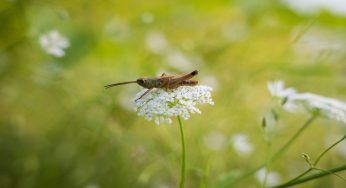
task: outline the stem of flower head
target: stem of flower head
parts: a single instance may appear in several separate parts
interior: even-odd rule
[[[303,157],[309,165],[309,169],[308,169],[296,177],[292,179],[287,182],[280,185],[274,187],[286,187],[291,186],[309,181],[317,178],[322,177],[326,175],[330,175],[331,174],[336,176],[345,181],[346,181],[343,177],[342,177],[335,173],[337,172],[346,169],[346,166],[341,167],[339,168],[335,168],[330,170],[326,170],[322,169],[316,167],[318,163],[325,154],[334,147],[345,139],[346,139],[346,135],[343,136],[343,137],[334,143],[326,149],[319,155],[315,161],[316,162],[312,162],[309,156],[306,154],[305,153],[302,155]],[[318,174],[315,174],[316,176],[313,175],[308,177],[302,178],[304,176],[313,170],[315,170],[322,171]]]
[[[346,139],[346,135],[344,135],[344,136],[333,144],[320,154],[316,160],[313,164],[315,167],[317,164],[320,160],[328,151],[341,142],[345,139]]]
[[[307,127],[315,120],[318,115],[319,114],[315,114],[311,116],[303,125],[283,147],[271,157],[270,161],[272,161],[276,159],[278,157],[285,151],[286,151],[289,146],[294,142]]]
[[[291,182],[292,181],[279,185],[272,187],[275,188],[284,188],[289,187],[295,185],[301,184],[306,182],[312,180],[323,177],[329,175],[337,173],[335,172],[345,171],[346,169],[346,164],[343,164],[343,165],[327,170],[322,171],[311,175],[303,178],[299,178],[298,180]],[[305,171],[304,176],[306,173]],[[310,171],[313,169],[309,170]]]
[[[179,123],[181,136],[182,152],[182,157],[181,170],[180,187],[180,188],[184,188],[185,179],[186,165],[186,159],[185,144],[184,135],[183,126],[180,116],[177,116],[177,117]]]
[[[236,179],[231,181],[220,183],[222,184],[221,187],[228,187],[231,185],[233,185],[249,177],[254,174],[259,170],[275,160],[287,150],[292,144],[302,133],[318,116],[318,113],[314,113],[302,126],[291,138],[287,143],[283,146],[275,153],[270,158],[267,162],[267,163],[260,165],[257,167],[242,175]]]

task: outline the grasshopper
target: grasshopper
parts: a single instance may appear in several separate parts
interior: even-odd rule
[[[136,83],[141,86],[147,89],[139,98],[134,101],[136,101],[140,99],[150,92],[151,90],[155,88],[159,88],[167,90],[175,89],[181,86],[194,86],[198,84],[198,81],[190,79],[192,78],[198,74],[198,70],[194,70],[194,71],[180,75],[168,75],[164,73],[159,77],[154,77],[138,78],[137,80],[133,81],[123,82],[110,84],[105,86],[105,88],[110,88],[116,86],[134,83]]]

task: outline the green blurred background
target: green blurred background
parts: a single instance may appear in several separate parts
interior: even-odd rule
[[[103,85],[113,82],[133,80],[142,76],[155,76],[163,72],[180,73],[197,69],[200,73],[197,78],[201,82],[214,88],[213,96],[215,106],[201,106],[202,115],[193,115],[188,121],[184,121],[187,147],[187,187],[216,187],[221,182],[228,181],[264,162],[268,153],[263,131],[260,125],[261,118],[270,112],[273,104],[266,87],[268,81],[280,79],[301,91],[310,92],[346,101],[346,14],[327,9],[316,11],[299,11],[282,1],[229,0],[225,1],[142,1],[138,0],[124,1],[103,0],[99,1],[78,0],[74,1],[62,0],[1,0],[0,6],[0,187],[30,188],[35,187],[81,187],[90,188],[113,187],[177,187],[180,175],[180,137],[176,119],[171,125],[156,125],[136,115],[131,101],[140,89],[138,85],[130,85],[104,90]],[[308,167],[301,156],[304,151],[314,158],[331,143],[339,139],[346,127],[336,121],[319,118],[281,158],[270,165],[270,169],[280,176],[279,182],[285,182]],[[279,111],[279,120],[273,140],[272,152],[284,144],[308,118],[309,114],[295,114]],[[40,45],[39,37],[55,29],[70,41],[70,47],[65,49],[66,55],[60,58],[47,54]],[[320,167],[327,169],[346,162],[346,145],[344,144],[329,153],[322,161]],[[345,187],[344,182],[333,175],[305,184],[301,187]],[[233,147],[232,136],[238,134],[246,135],[253,151],[243,155]],[[261,187],[260,183],[254,175],[234,187]]]

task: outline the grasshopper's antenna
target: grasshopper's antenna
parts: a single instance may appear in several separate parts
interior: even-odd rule
[[[107,90],[108,88],[120,85],[130,84],[133,83],[137,83],[137,81],[127,81],[129,82],[125,82],[115,83],[104,86]]]

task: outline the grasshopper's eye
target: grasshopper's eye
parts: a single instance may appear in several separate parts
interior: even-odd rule
[[[141,79],[137,79],[137,83],[140,84],[144,84],[144,80],[140,78]]]

